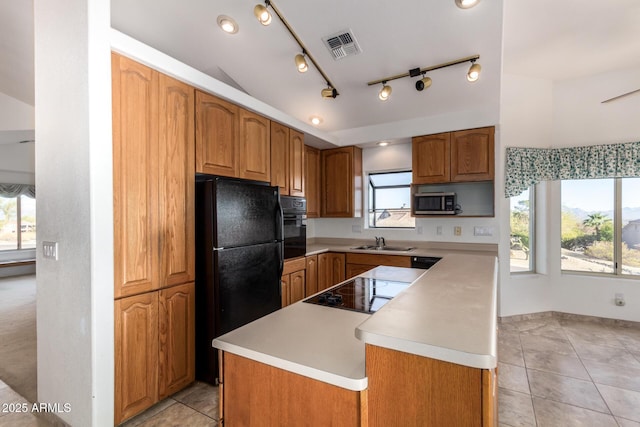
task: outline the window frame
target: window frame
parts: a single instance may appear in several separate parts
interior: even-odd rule
[[[528,232],[529,236],[529,251],[528,255],[529,263],[529,269],[527,270],[511,271],[511,255],[509,265],[510,275],[524,275],[537,274],[536,257],[536,234],[537,230],[536,223],[536,185],[532,185],[528,188],[529,192],[529,228]],[[510,197],[509,208],[509,220],[511,221],[511,199]],[[511,224],[510,225],[510,239],[511,237]]]
[[[366,211],[367,211],[367,219],[368,227],[374,229],[386,229],[409,230],[416,229],[415,220],[413,226],[403,227],[375,226],[375,216],[376,208],[375,202],[376,194],[376,189],[408,188],[410,197],[411,197],[411,182],[405,185],[395,185],[375,186],[372,181],[371,176],[392,174],[407,173],[411,174],[412,170],[401,170],[388,171],[374,172],[367,172],[368,184],[368,203]],[[373,223],[370,219],[373,212]],[[411,212],[411,207],[408,206],[409,212]],[[387,209],[390,210],[399,210],[397,209]]]
[[[21,251],[25,251],[34,250],[35,248],[31,247],[27,248],[23,248],[22,229],[22,197],[30,197],[23,194],[21,194],[14,197],[2,197],[8,199],[16,199],[16,247],[9,249],[0,249],[0,254],[13,253]],[[37,229],[37,223],[36,226]]]
[[[580,275],[595,277],[640,280],[640,275],[627,274],[623,273],[622,252],[622,188],[624,179],[635,178],[639,177],[613,177],[615,178],[608,178],[613,180],[613,238],[613,272],[609,273],[603,272],[596,272],[580,270],[572,270],[562,268],[562,263],[560,263],[560,274]],[[590,181],[598,178],[592,179],[584,179],[584,181]],[[562,235],[562,228],[560,228],[560,238]],[[562,206],[562,197],[560,201],[560,206]],[[559,193],[562,194],[562,187]],[[561,180],[561,185],[564,180]]]

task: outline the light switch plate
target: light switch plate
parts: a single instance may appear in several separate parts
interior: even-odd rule
[[[493,236],[494,228],[490,226],[475,226],[474,229],[474,236]]]
[[[44,258],[49,259],[58,260],[58,242],[53,242],[43,241],[43,254]]]

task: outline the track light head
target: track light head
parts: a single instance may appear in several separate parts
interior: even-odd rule
[[[386,85],[386,82],[382,82],[383,86],[378,95],[380,100],[385,101],[389,98],[392,91],[392,90],[391,86]]]
[[[417,81],[416,82],[415,86],[417,91],[421,91],[430,87],[432,83],[432,79],[430,77],[424,76],[423,78]]]
[[[260,23],[265,26],[269,25],[271,23],[272,19],[271,13],[268,10],[266,6],[261,4],[257,4],[254,8],[254,14]]]
[[[308,65],[304,56],[304,54],[297,54],[295,57],[295,62],[297,69],[300,73],[305,73],[308,69]]]
[[[455,0],[456,5],[460,8],[465,9],[471,8],[478,4],[480,0]]]
[[[475,63],[475,60],[473,60],[467,74],[467,80],[470,82],[474,82],[478,80],[481,71],[481,67],[480,64]]]
[[[325,98],[331,98],[335,99],[337,97],[338,93],[336,89],[330,86],[329,86],[326,88],[322,89],[321,94],[322,97]]]

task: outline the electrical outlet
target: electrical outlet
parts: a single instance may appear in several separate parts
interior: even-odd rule
[[[423,235],[423,228],[422,226],[418,226],[417,228],[416,226],[416,230],[417,234],[421,235],[422,233]]]
[[[362,226],[360,225],[352,225],[352,232],[355,233],[361,233],[362,231]]]
[[[494,228],[490,226],[475,226],[474,229],[474,236],[493,236]]]
[[[620,293],[616,293],[615,296],[615,305],[618,306],[624,306],[626,303],[624,298],[624,294]]]
[[[462,227],[460,226],[455,226],[454,229],[454,235],[457,236],[461,236],[462,232]]]
[[[441,227],[440,225],[436,227],[436,235],[442,235],[442,225]]]
[[[58,244],[57,242],[53,242],[43,241],[43,254],[44,258],[56,260],[58,260]]]

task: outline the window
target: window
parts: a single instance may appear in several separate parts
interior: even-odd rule
[[[535,271],[534,241],[535,231],[535,221],[534,217],[535,207],[535,187],[532,186],[517,196],[510,198],[510,269],[511,273],[530,273]]]
[[[640,275],[640,178],[613,178],[609,179],[575,180],[562,180],[561,255],[561,268],[565,271],[571,271],[619,275]]]
[[[36,206],[35,199],[22,195],[22,196],[6,198],[0,196],[0,251],[13,250],[30,249],[36,247]]]
[[[415,227],[415,219],[411,214],[411,189],[410,184],[412,179],[412,175],[411,171],[401,171],[403,172],[369,173],[369,226],[373,228],[411,228]]]

